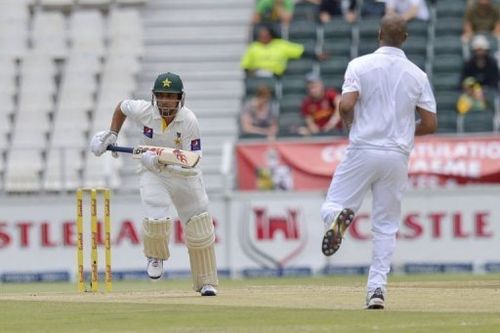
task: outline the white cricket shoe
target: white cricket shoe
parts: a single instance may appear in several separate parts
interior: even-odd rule
[[[201,297],[202,296],[216,296],[217,292],[217,291],[214,286],[207,284],[205,286],[204,284],[200,290]]]
[[[148,258],[147,269],[147,273],[150,279],[156,279],[154,280],[161,278],[161,277],[163,273],[163,260],[161,259],[152,258]]]

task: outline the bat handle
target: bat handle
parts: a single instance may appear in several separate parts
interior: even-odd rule
[[[107,147],[107,151],[108,150],[116,152],[128,153],[133,154],[134,152],[134,148],[132,147],[128,147],[112,145],[108,145]]]

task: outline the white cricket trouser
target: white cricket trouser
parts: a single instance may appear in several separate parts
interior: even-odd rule
[[[321,208],[321,216],[325,224],[330,225],[334,217],[344,208],[349,208],[356,212],[358,211],[368,190],[372,190],[372,212],[371,216],[373,239],[372,257],[367,286],[368,292],[380,287],[385,290],[391,262],[395,246],[396,236],[401,218],[401,200],[407,186],[408,172],[408,156],[402,153],[393,151],[347,148],[346,154],[336,170],[329,188],[326,199]]]
[[[167,169],[158,174],[145,170],[141,172],[140,179],[140,193],[145,216],[146,218],[159,219],[169,217],[169,210],[172,202],[184,226],[193,216],[209,211],[208,210],[208,199],[200,171],[188,176],[184,176],[175,171]]]

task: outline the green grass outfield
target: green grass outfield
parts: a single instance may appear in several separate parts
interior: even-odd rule
[[[74,284],[0,284],[0,332],[240,332],[348,332],[357,333],[368,332],[397,333],[415,332],[452,333],[469,332],[500,332],[500,275],[414,275],[390,277],[389,293],[385,311],[368,311],[363,309],[365,277],[337,277],[221,280],[218,297],[201,297],[190,290],[190,280],[159,281],[114,282],[112,294],[92,293],[78,294]]]

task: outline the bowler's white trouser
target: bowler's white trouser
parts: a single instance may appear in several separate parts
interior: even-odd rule
[[[176,210],[181,221],[184,225],[194,216],[201,214],[208,211],[208,199],[200,170],[192,171],[190,175],[181,175],[179,171],[172,170],[165,168],[161,173],[156,174],[146,170],[141,171],[140,180],[140,193],[145,217],[155,219],[161,219],[169,216],[169,212],[172,202]]]
[[[386,288],[387,279],[395,246],[396,236],[399,227],[401,216],[401,200],[407,186],[408,172],[408,158],[405,154],[395,151],[347,148],[346,154],[336,170],[329,188],[326,199],[321,208],[321,216],[325,224],[330,225],[335,215],[344,208],[350,208],[356,213],[361,205],[367,191],[371,190],[373,195],[371,220],[372,224],[373,242],[372,259],[368,277],[367,290],[372,291],[379,287]]]

